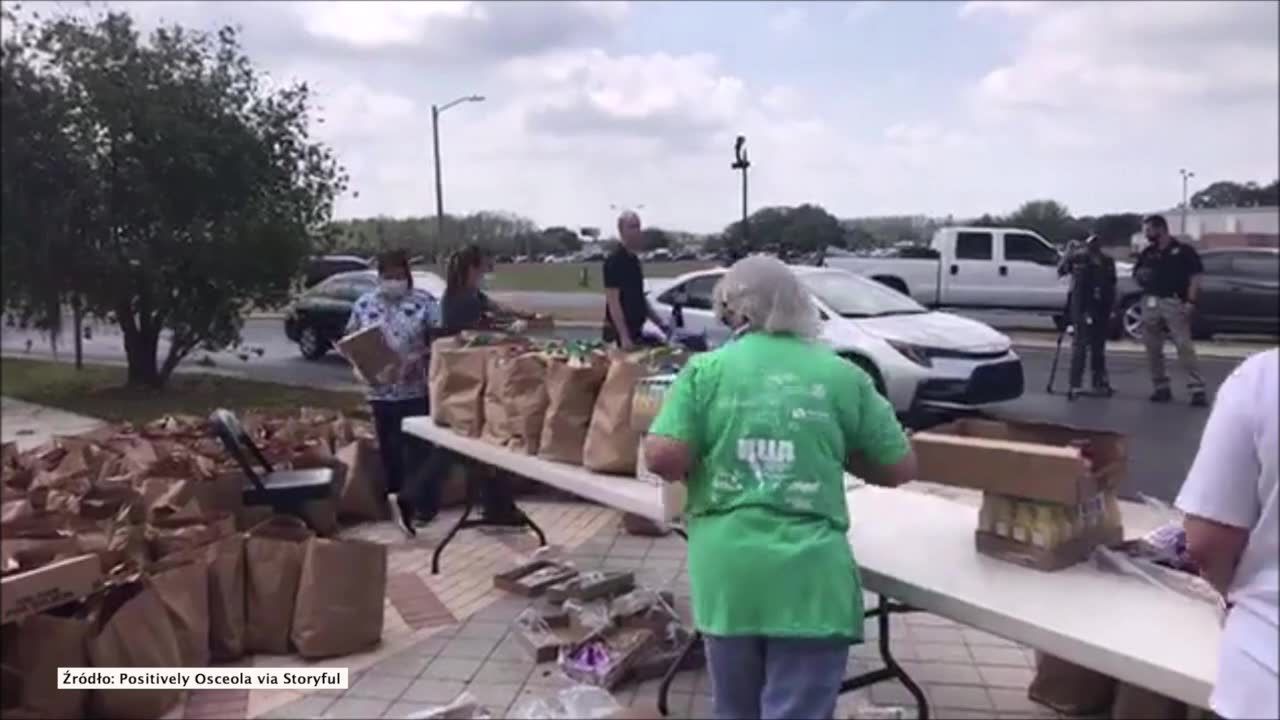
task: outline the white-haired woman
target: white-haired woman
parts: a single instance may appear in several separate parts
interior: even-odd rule
[[[862,639],[863,615],[861,583],[846,537],[849,525],[843,477],[846,468],[872,483],[895,486],[914,476],[914,454],[891,408],[864,372],[817,342],[818,318],[808,293],[790,269],[776,259],[756,256],[735,263],[716,288],[714,298],[718,317],[734,330],[734,340],[718,350],[694,357],[670,388],[645,448],[647,465],[667,481],[688,483],[689,572],[695,625],[705,636],[717,718],[832,718],[851,643]]]

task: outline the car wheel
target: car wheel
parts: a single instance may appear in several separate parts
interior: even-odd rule
[[[887,397],[887,391],[880,373],[873,363],[865,358],[857,355],[847,355],[847,359],[852,362],[869,375],[873,382],[875,388],[881,395]]]
[[[909,297],[910,295],[908,288],[904,281],[896,277],[882,276],[872,278],[881,284]]]
[[[1139,296],[1125,301],[1120,313],[1121,329],[1125,337],[1136,342],[1142,342],[1142,310]]]
[[[320,336],[317,330],[313,327],[305,326],[300,331],[298,344],[303,357],[309,360],[318,360],[325,356],[328,351],[328,345]]]

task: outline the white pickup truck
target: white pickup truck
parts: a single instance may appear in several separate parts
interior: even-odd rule
[[[833,256],[826,258],[825,265],[871,278],[912,297],[927,307],[976,308],[1062,313],[1070,283],[1067,278],[1057,276],[1060,252],[1037,233],[1024,229],[988,227],[949,227],[937,230],[929,246],[897,249],[892,255],[879,257]]]

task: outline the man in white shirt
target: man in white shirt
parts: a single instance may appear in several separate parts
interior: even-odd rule
[[[1280,651],[1280,521],[1277,501],[1280,446],[1280,349],[1273,349],[1247,358],[1222,385],[1202,437],[1200,448],[1176,503],[1184,513],[1189,553],[1201,568],[1201,574],[1225,595],[1230,608],[1223,629],[1218,674],[1210,702],[1212,711],[1225,718],[1280,718],[1280,681],[1277,676]]]

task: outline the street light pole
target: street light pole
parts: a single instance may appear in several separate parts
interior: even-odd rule
[[[1180,236],[1185,239],[1187,228],[1188,200],[1187,196],[1188,190],[1188,180],[1196,175],[1194,173],[1185,169],[1179,169],[1182,180],[1182,212]]]
[[[736,140],[734,149],[735,160],[731,168],[741,171],[741,179],[742,187],[741,191],[742,217],[741,223],[744,247],[749,245],[748,198],[748,169],[750,165],[745,146],[745,136],[739,135]]]
[[[454,106],[464,102],[482,102],[485,98],[479,95],[472,95],[458,98],[441,106],[431,105],[431,111],[434,163],[437,224],[437,252],[442,251],[446,248],[444,228],[443,195],[439,134],[439,116],[445,111]]]

